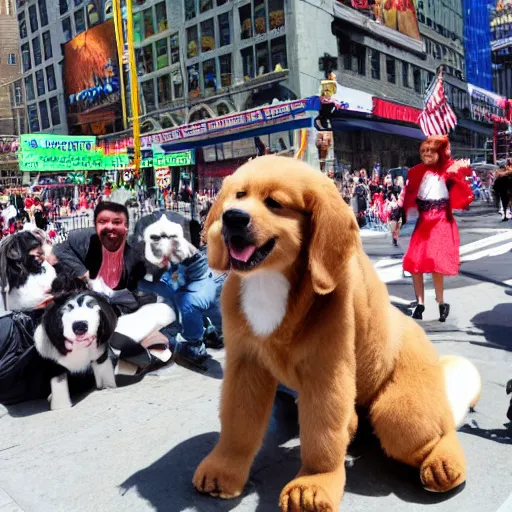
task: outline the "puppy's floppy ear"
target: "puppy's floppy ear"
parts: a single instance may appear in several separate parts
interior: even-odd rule
[[[65,346],[64,328],[62,320],[62,310],[63,302],[57,300],[46,307],[42,320],[42,325],[48,338],[61,355],[67,355],[67,350]]]
[[[207,250],[209,266],[218,271],[225,271],[229,270],[229,254],[222,233],[222,215],[224,211],[224,204],[231,191],[231,177],[226,177],[223,182],[222,188],[215,202],[210,209],[203,228],[202,237],[203,242],[207,244]]]
[[[100,307],[100,323],[98,329],[98,344],[104,343],[108,341],[114,332],[117,326],[118,319],[113,308],[105,298],[97,294],[93,294],[98,303]]]
[[[311,214],[311,231],[309,247],[309,269],[311,273],[313,288],[316,293],[323,295],[331,293],[336,287],[342,275],[344,267],[359,241],[359,229],[354,215],[341,197],[334,184],[325,181],[319,186],[308,191],[305,198],[307,207]]]

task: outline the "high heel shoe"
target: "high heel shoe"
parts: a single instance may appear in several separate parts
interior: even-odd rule
[[[413,313],[412,316],[413,319],[422,320],[423,318],[423,313],[425,310],[425,306],[420,304],[418,304],[415,308]]]
[[[444,323],[449,315],[450,309],[450,305],[445,303],[439,305],[440,316],[439,321]]]

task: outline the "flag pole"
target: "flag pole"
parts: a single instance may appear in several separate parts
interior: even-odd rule
[[[125,131],[127,128],[127,112],[126,97],[125,82],[123,61],[124,45],[123,27],[120,0],[113,0],[113,13],[115,32],[117,47],[120,83],[121,101],[122,108],[123,128]]]

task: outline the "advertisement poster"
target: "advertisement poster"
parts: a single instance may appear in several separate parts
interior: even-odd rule
[[[75,135],[100,135],[114,132],[121,128],[121,98],[116,40],[113,19],[87,30],[64,45],[64,62],[63,67],[64,85],[69,128],[71,133]]]
[[[473,120],[492,124],[495,122],[507,123],[506,112],[507,101],[505,97],[496,94],[468,83],[468,90],[470,99],[471,115]]]
[[[397,31],[416,40],[421,40],[417,16],[416,8],[414,0],[375,0],[370,8],[368,0],[351,0],[350,5],[355,9],[367,11],[374,20],[389,28]],[[345,5],[348,2],[342,1]]]

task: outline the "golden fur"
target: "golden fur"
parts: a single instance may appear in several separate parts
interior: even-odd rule
[[[465,460],[445,390],[443,368],[434,349],[421,327],[390,304],[386,287],[379,279],[369,259],[363,251],[355,218],[329,179],[300,161],[274,156],[264,156],[247,163],[225,181],[218,199],[210,211],[205,228],[210,266],[221,271],[230,269],[230,254],[224,238],[222,214],[231,207],[250,213],[252,233],[259,248],[273,237],[277,243],[266,260],[251,271],[231,271],[224,287],[222,298],[223,324],[226,349],[226,364],[221,403],[221,435],[218,444],[197,469],[193,482],[199,491],[224,498],[236,497],[242,493],[254,458],[261,444],[268,422],[278,381],[298,391],[302,466],[297,477],[283,489],[279,502],[283,511],[338,511],[345,483],[344,458],[351,438],[357,427],[356,403],[367,408],[375,431],[387,456],[420,469],[422,485],[432,491],[448,491],[465,481]],[[241,307],[241,282],[248,276],[270,270],[280,272],[289,280],[290,289],[285,318],[270,336],[256,336]],[[269,197],[283,205],[280,209],[270,207],[265,202]]]

